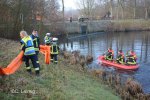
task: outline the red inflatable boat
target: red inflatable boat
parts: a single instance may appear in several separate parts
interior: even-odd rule
[[[98,61],[105,65],[113,66],[114,67],[118,69],[129,70],[134,70],[138,69],[139,66],[138,65],[134,65],[130,66],[122,64],[119,64],[113,61],[112,62],[104,59],[104,56],[99,56],[98,59]]]

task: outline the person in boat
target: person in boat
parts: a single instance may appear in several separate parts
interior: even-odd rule
[[[137,56],[135,52],[132,50],[130,51],[130,55],[132,55],[134,57],[135,61],[137,60]]]
[[[136,65],[137,63],[136,64],[137,57],[134,51],[130,50],[129,52],[128,50],[126,57],[127,57],[126,64],[129,65]]]
[[[108,49],[105,55],[105,60],[107,60],[112,61],[114,57],[114,50],[113,52],[112,48],[108,48]]]
[[[116,62],[119,64],[124,64],[125,63],[125,59],[124,54],[121,49],[120,51],[119,49],[118,56]]]

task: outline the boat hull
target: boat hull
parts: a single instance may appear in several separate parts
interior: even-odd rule
[[[137,70],[139,67],[139,65],[132,65],[128,66],[130,65],[119,64],[113,61],[109,61],[104,59],[104,56],[99,56],[98,59],[98,61],[105,65],[112,66],[118,69],[129,70]]]

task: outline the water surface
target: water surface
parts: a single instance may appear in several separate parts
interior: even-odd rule
[[[72,35],[68,36],[68,39],[65,44],[61,44],[61,48],[64,48],[69,51],[78,50],[80,50],[80,53],[83,55],[87,55],[89,54],[93,56],[94,58],[94,64],[96,64],[98,56],[103,54],[107,49],[108,47],[112,47],[112,48],[115,52],[115,56],[117,56],[117,54],[118,50],[122,49],[125,54],[127,51],[132,49],[133,50],[136,52],[138,58],[137,61],[139,63],[140,67],[137,71],[133,72],[128,72],[124,71],[119,72],[124,76],[134,76],[134,78],[140,82],[143,88],[145,93],[150,93],[150,53],[150,32],[132,32],[124,33],[126,32],[118,33],[107,33],[101,32],[103,33],[90,33],[90,35],[82,35],[78,36],[76,35]],[[96,66],[93,67],[95,68],[100,67],[102,66],[98,65]],[[111,68],[110,70],[112,70]]]

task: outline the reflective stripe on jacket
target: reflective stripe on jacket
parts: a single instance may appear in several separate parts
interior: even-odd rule
[[[114,51],[109,49],[108,48],[108,53],[112,53],[112,56],[114,56]]]
[[[28,36],[24,37],[21,41],[22,46],[21,44],[22,50],[24,50],[24,55],[31,55],[35,54],[34,45],[33,47],[33,42],[30,36]]]
[[[117,61],[122,64],[124,64],[125,60],[124,54],[123,53],[119,53],[118,58],[117,56]]]
[[[45,44],[47,44],[51,43],[51,38],[47,36],[45,36],[44,40]]]
[[[51,48],[51,54],[58,54],[59,49],[58,45],[52,45]]]
[[[136,64],[135,58],[133,56],[129,56],[128,59],[127,65],[128,64],[132,65]]]
[[[34,46],[35,51],[39,51],[39,48],[40,42],[38,37],[33,35],[33,34],[29,36],[32,38],[32,39]]]
[[[130,55],[131,55],[135,58],[133,59],[137,59],[137,57],[135,53],[131,53],[130,51]]]

